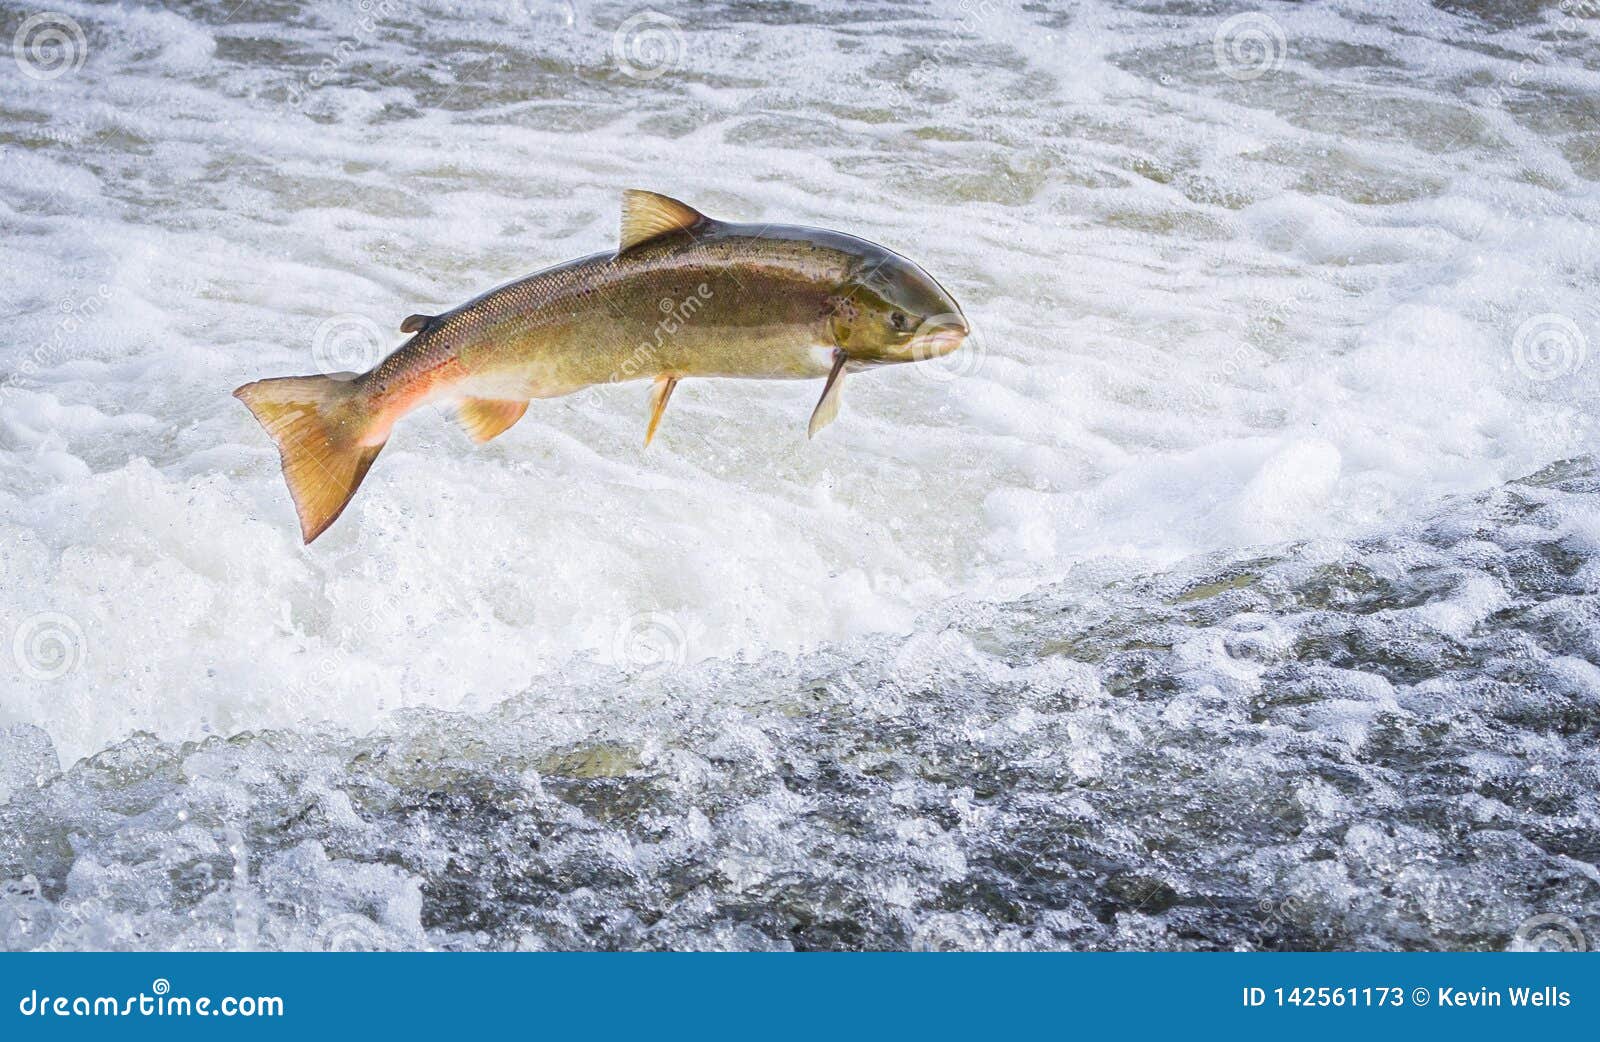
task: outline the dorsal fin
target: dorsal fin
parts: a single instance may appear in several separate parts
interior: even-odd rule
[[[644,190],[628,189],[622,193],[621,220],[619,254],[663,235],[678,231],[690,230],[712,223],[710,218],[684,203],[666,196]]]
[[[435,315],[413,314],[404,319],[399,330],[404,333],[412,333],[422,331],[440,316]]]

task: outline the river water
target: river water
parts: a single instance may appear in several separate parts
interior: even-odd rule
[[[1600,406],[1600,8],[1526,0],[1420,3],[561,3],[467,0],[22,5],[0,0],[0,35],[17,43],[0,84],[0,772],[0,947],[1435,948],[1571,947],[1600,940],[1600,472],[1592,461]],[[720,218],[835,226],[915,257],[960,299],[977,332],[955,356],[852,377],[840,421],[807,442],[814,383],[684,382],[647,452],[645,384],[540,402],[507,435],[479,448],[431,408],[403,421],[347,514],[304,549],[271,444],[229,391],[259,377],[367,367],[400,342],[399,321],[615,241],[618,193],[632,186],[673,194]]]

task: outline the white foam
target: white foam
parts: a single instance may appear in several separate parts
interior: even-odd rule
[[[1593,445],[1596,359],[1544,380],[1512,352],[1517,330],[1541,314],[1565,315],[1600,354],[1592,261],[1599,210],[1579,107],[1540,107],[1549,91],[1592,100],[1600,75],[1565,59],[1519,68],[1550,26],[1510,26],[1486,54],[1471,16],[1333,5],[1272,11],[1293,44],[1280,70],[1243,82],[1218,71],[1211,15],[1086,4],[1067,19],[1008,3],[962,11],[825,5],[827,25],[804,28],[678,10],[682,62],[654,80],[617,72],[611,36],[628,11],[578,4],[568,19],[503,3],[428,3],[368,20],[355,4],[309,4],[280,25],[143,8],[62,3],[91,33],[85,67],[48,83],[11,79],[0,120],[21,141],[0,167],[0,271],[15,303],[0,374],[17,380],[0,404],[0,638],[53,611],[82,628],[82,661],[65,677],[37,680],[0,655],[0,721],[41,725],[70,761],[138,728],[177,738],[326,717],[360,729],[394,707],[484,705],[538,685],[575,656],[618,662],[654,639],[685,660],[806,647],[876,630],[904,631],[942,599],[1025,590],[1100,556],[1148,569],[1200,551],[1391,528],[1443,494],[1488,486]],[[247,379],[312,371],[314,331],[330,317],[359,315],[395,346],[402,315],[452,305],[509,277],[610,245],[618,191],[631,185],[673,192],[728,218],[840,226],[915,256],[953,290],[981,331],[952,381],[909,367],[852,378],[841,421],[813,442],[802,434],[816,385],[684,384],[647,455],[643,385],[536,404],[518,428],[480,450],[428,411],[403,423],[346,517],[310,550],[301,550],[273,448],[229,392]],[[1488,601],[1456,602],[1447,630],[1483,616]]]

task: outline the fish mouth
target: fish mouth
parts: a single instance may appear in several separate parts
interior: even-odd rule
[[[956,350],[971,332],[964,315],[958,312],[949,312],[929,317],[921,322],[913,336],[911,343],[913,362],[942,357]]]

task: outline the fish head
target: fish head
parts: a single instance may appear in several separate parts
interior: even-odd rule
[[[867,366],[920,361],[944,356],[957,349],[971,330],[959,305],[943,287],[917,264],[886,249],[875,247],[852,266],[850,273],[831,299],[830,331],[835,344],[853,361]]]

